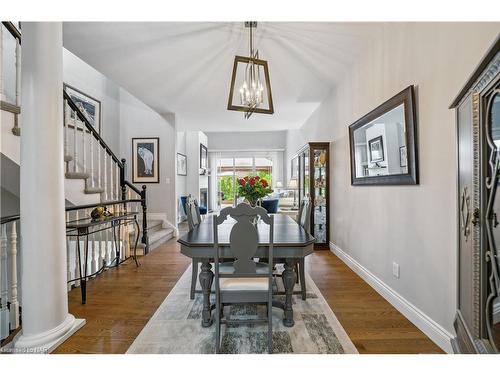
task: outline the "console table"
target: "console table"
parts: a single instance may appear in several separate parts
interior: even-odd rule
[[[137,267],[140,265],[137,259],[137,248],[140,231],[140,227],[137,218],[138,212],[124,212],[122,213],[117,213],[112,216],[96,219],[86,218],[70,221],[66,223],[66,236],[72,238],[76,238],[76,248],[78,260],[79,273],[79,277],[68,281],[68,283],[78,280],[80,281],[82,300],[82,304],[86,304],[86,283],[89,278],[97,275],[103,272],[104,270],[118,266],[129,258],[120,261],[120,247],[117,238],[121,238],[121,227],[133,223],[136,227],[136,235],[133,258]],[[89,246],[89,235],[105,231],[112,230],[113,236],[113,241],[116,252],[116,256],[109,264],[105,264],[98,270],[92,274],[87,275],[87,271]],[[82,237],[85,239],[84,252],[84,262],[82,267],[80,241]]]

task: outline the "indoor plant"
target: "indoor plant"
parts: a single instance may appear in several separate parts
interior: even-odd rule
[[[269,187],[267,180],[258,176],[247,176],[238,180],[238,195],[245,198],[251,206],[255,207],[259,201],[261,199],[274,191]]]

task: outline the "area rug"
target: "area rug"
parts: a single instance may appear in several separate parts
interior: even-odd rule
[[[208,328],[201,327],[202,294],[197,292],[195,300],[189,300],[191,267],[189,267],[129,348],[126,354],[160,354],[165,353],[192,354],[215,353],[215,324]],[[355,354],[358,352],[311,278],[306,273],[307,298],[304,302],[299,295],[293,295],[293,305],[295,325],[289,328],[282,324],[283,310],[273,307],[273,353],[346,354]],[[248,324],[229,326],[222,325],[222,341],[221,348],[223,353],[234,354],[267,353],[267,324],[263,324]],[[225,316],[230,315],[231,319],[249,319],[265,316],[265,306],[245,305],[234,305],[225,307]],[[275,286],[276,290],[283,290],[281,278],[277,277]],[[275,296],[279,299],[285,296]],[[296,289],[300,289],[298,283]]]

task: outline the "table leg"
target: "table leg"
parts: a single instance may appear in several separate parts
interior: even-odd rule
[[[84,282],[82,276],[82,272],[81,255],[80,242],[80,238],[79,233],[76,237],[76,251],[78,260],[79,274],[80,285],[81,293],[82,304],[85,304]]]
[[[212,266],[208,260],[204,260],[201,266],[201,271],[199,277],[200,284],[202,288],[203,296],[202,326],[207,327],[211,326],[212,322],[211,317],[211,300],[210,302],[211,289],[214,276],[213,272],[211,270]]]
[[[285,290],[285,296],[284,313],[283,322],[284,326],[289,327],[295,326],[294,325],[292,303],[293,290],[295,283],[297,277],[294,268],[296,261],[292,259],[285,259],[284,270],[282,274],[282,278]]]
[[[111,225],[112,226],[113,238],[113,245],[115,249],[115,254],[116,266],[120,265],[119,264],[119,245],[117,240],[116,229],[117,228],[116,223],[114,220]]]
[[[135,221],[137,235],[136,236],[134,250],[134,260],[137,268],[139,265],[139,263],[137,259],[137,249],[140,233],[140,227],[136,217],[134,215],[134,223]]]

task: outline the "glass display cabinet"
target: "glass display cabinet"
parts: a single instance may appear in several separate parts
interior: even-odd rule
[[[315,248],[329,248],[329,146],[330,142],[313,142],[304,146],[297,154],[299,167],[298,179],[299,181],[299,201],[308,196],[311,200],[312,205],[311,216],[311,234],[316,238]]]

